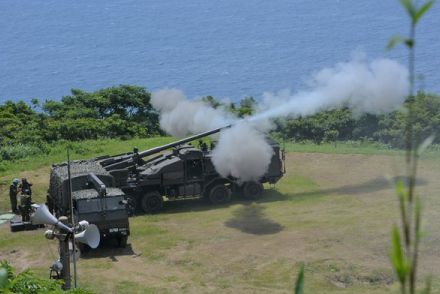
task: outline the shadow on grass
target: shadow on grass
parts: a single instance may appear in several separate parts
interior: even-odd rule
[[[288,195],[292,197],[301,196],[308,196],[323,195],[323,196],[332,194],[349,195],[353,195],[369,193],[377,192],[383,190],[393,188],[395,181],[401,180],[405,183],[407,182],[406,177],[398,176],[391,179],[388,179],[384,177],[378,177],[360,184],[350,185],[346,185],[335,188],[316,190],[305,192],[290,194]],[[416,185],[419,186],[425,185],[429,182],[422,178],[417,178]]]
[[[274,189],[266,189],[259,200],[255,201],[251,201],[242,199],[239,195],[233,195],[232,201],[226,204],[219,205],[211,204],[208,200],[203,198],[193,199],[188,199],[173,201],[165,201],[163,209],[160,213],[174,213],[191,212],[206,211],[213,210],[221,208],[226,208],[232,205],[239,204],[247,205],[254,202],[259,203],[265,203],[288,200],[289,196],[285,195]],[[135,214],[138,215],[144,215],[141,211]]]
[[[245,233],[259,235],[275,234],[283,230],[283,226],[275,222],[267,217],[264,213],[264,207],[257,203],[252,204],[248,204],[238,208],[233,213],[233,218],[232,218],[225,222],[225,226],[232,228],[237,229]]]
[[[266,189],[260,199],[256,201],[243,200],[239,195],[233,195],[231,202],[223,205],[216,205],[212,204],[207,200],[203,198],[193,199],[188,199],[173,201],[165,201],[163,210],[160,213],[174,213],[191,212],[206,211],[230,207],[228,206],[237,204],[248,205],[251,203],[267,203],[290,200],[293,200],[298,197],[317,197],[328,196],[333,194],[346,195],[354,195],[370,193],[393,188],[394,183],[399,179],[406,182],[406,177],[395,177],[391,179],[388,179],[384,177],[378,177],[359,184],[349,184],[334,188],[324,189],[314,189],[307,191],[288,193],[282,193],[274,188]],[[417,186],[425,185],[429,182],[422,178],[417,178]],[[142,211],[135,214],[138,215],[143,215]]]
[[[127,256],[129,255],[134,256],[138,255],[133,251],[131,244],[127,244],[126,248],[118,248],[116,243],[111,240],[104,240],[99,246],[98,248],[90,250],[90,249],[85,252],[81,252],[81,258],[86,259],[101,258],[108,257],[114,262],[118,261],[117,258],[119,256]]]

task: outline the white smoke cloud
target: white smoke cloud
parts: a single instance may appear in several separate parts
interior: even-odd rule
[[[218,173],[224,177],[231,175],[243,182],[247,181],[256,180],[262,177],[267,170],[270,163],[273,151],[265,139],[265,136],[247,123],[241,122],[231,128],[221,131],[218,143],[212,153],[212,161]]]
[[[215,149],[212,154],[212,161],[218,173],[224,177],[231,176],[238,178],[241,181],[258,180],[265,173],[270,161],[272,154],[272,149],[265,140],[264,136],[261,132],[257,131],[255,127],[268,129],[267,121],[264,125],[261,121],[256,125],[252,126],[244,122],[238,122],[238,118],[234,117],[223,108],[215,109],[198,100],[191,100],[187,99],[182,91],[175,89],[164,89],[153,93],[151,101],[153,107],[160,111],[160,122],[161,128],[171,135],[178,137],[182,137],[191,134],[203,132],[235,123],[234,126],[221,132]]]
[[[337,108],[345,105],[350,107],[356,113],[365,113],[378,114],[390,112],[400,106],[404,101],[409,89],[408,70],[400,64],[390,59],[378,59],[368,63],[362,59],[355,59],[350,62],[340,63],[334,67],[324,69],[315,74],[308,84],[311,90],[299,92],[293,95],[287,89],[276,94],[264,93],[263,100],[266,105],[265,109],[258,114],[251,118],[251,120],[270,119],[280,117],[293,117],[310,115],[320,111]]]
[[[221,109],[215,109],[200,101],[196,101],[188,100],[182,91],[175,89],[165,89],[152,93],[151,102],[154,108],[160,111],[160,124],[162,129],[172,136],[181,137],[225,126],[234,122],[236,120],[229,114]]]
[[[369,63],[363,58],[354,58],[352,61],[338,64],[334,67],[324,69],[314,74],[308,84],[309,90],[292,94],[290,90],[282,90],[276,94],[268,93],[263,94],[262,108],[253,116],[240,121],[222,109],[214,109],[198,100],[188,100],[182,91],[174,89],[166,89],[158,91],[152,94],[152,105],[160,111],[160,122],[162,129],[174,136],[181,137],[191,134],[202,132],[232,124],[235,126],[221,132],[218,143],[212,154],[212,159],[217,172],[225,177],[230,175],[237,178],[241,181],[258,180],[267,170],[273,151],[260,131],[268,131],[272,128],[271,120],[280,117],[294,117],[311,115],[320,111],[338,108],[342,106],[348,106],[356,113],[367,113],[378,114],[390,112],[400,106],[404,101],[409,90],[408,70],[397,62],[387,59],[378,59]]]

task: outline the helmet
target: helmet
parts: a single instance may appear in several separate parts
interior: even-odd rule
[[[14,178],[12,182],[15,186],[16,185],[20,183],[20,180],[18,178]]]

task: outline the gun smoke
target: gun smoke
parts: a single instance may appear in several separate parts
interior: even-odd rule
[[[356,58],[350,62],[340,63],[333,68],[326,68],[316,73],[308,83],[311,89],[307,91],[301,91],[293,95],[288,91],[283,91],[276,95],[264,92],[263,99],[265,106],[264,110],[250,119],[253,120],[273,119],[279,117],[294,117],[311,115],[323,110],[328,110],[338,108],[346,105],[358,114],[366,113],[375,114],[387,113],[394,110],[403,103],[409,91],[409,74],[407,69],[399,63],[389,59],[378,59],[368,63],[361,58]]]
[[[267,142],[264,135],[249,124],[245,122],[241,122],[228,129],[221,131],[218,143],[212,153],[212,161],[218,173],[224,177],[231,175],[243,182],[259,179],[266,171],[271,161],[272,153],[272,149]]]
[[[176,137],[181,137],[206,131],[212,129],[223,127],[236,121],[237,119],[223,110],[210,107],[201,101],[191,100],[187,99],[183,92],[177,89],[163,89],[156,92],[152,93],[151,102],[154,108],[160,112],[160,122],[161,128],[169,134]]]
[[[152,96],[152,104],[160,113],[160,125],[168,134],[179,137],[193,133],[197,133],[232,124],[232,128],[221,131],[218,143],[212,154],[216,170],[223,176],[233,176],[242,181],[258,180],[267,170],[272,154],[272,150],[260,129],[267,131],[268,122],[276,118],[285,117],[295,118],[295,117],[311,115],[323,110],[335,109],[344,106],[350,107],[355,114],[369,113],[378,114],[390,112],[402,105],[409,91],[409,74],[407,69],[402,65],[390,59],[378,59],[369,63],[363,58],[355,58],[351,61],[338,64],[332,68],[327,68],[315,73],[307,84],[308,89],[293,94],[287,89],[276,94],[270,93],[264,93],[261,109],[253,116],[240,120],[221,109],[215,109],[200,101],[187,99],[182,91],[174,89],[166,89],[155,92]]]

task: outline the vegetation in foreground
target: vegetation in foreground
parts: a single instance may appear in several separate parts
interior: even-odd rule
[[[92,294],[92,292],[84,289],[79,289],[79,288],[66,291],[61,290],[61,285],[60,281],[53,280],[49,280],[42,278],[37,277],[36,275],[29,270],[27,270],[17,274],[14,271],[13,267],[6,261],[2,261],[0,264],[0,293],[12,293],[10,294],[18,293],[35,294],[42,293],[59,294],[63,293],[82,294]]]

